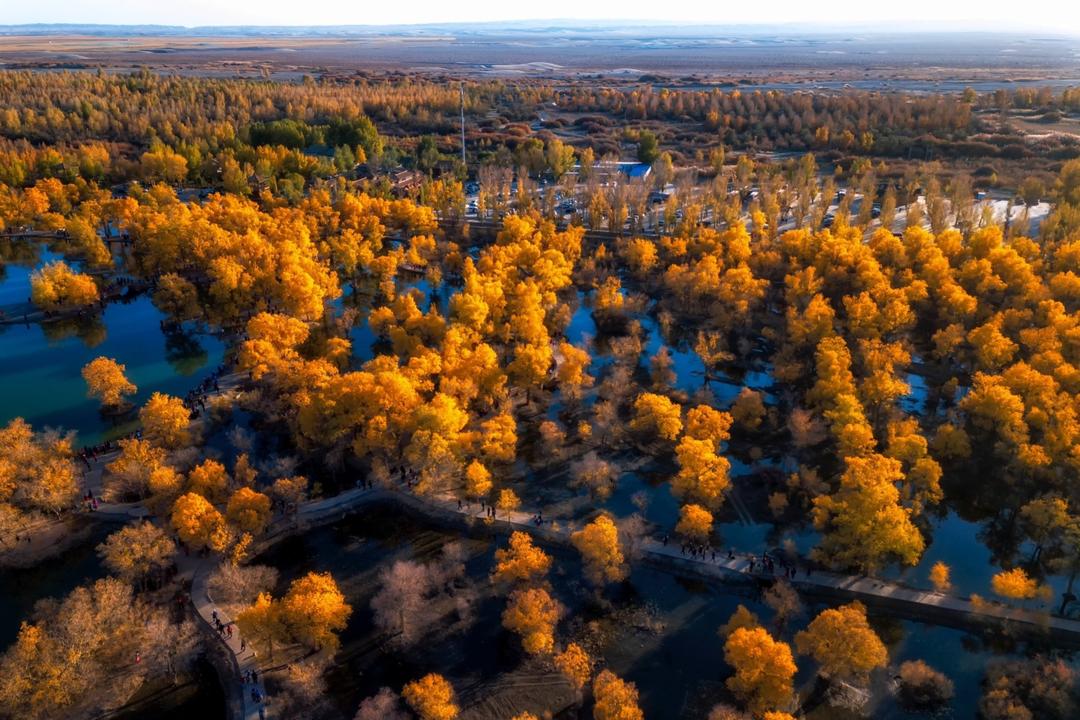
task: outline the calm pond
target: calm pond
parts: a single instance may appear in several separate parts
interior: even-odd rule
[[[80,369],[99,355],[110,357],[126,366],[127,375],[139,390],[130,400],[138,407],[155,391],[182,397],[221,364],[226,347],[219,338],[188,326],[177,332],[163,333],[160,323],[164,318],[145,293],[132,300],[112,302],[96,316],[36,324],[0,324],[0,425],[21,416],[36,428],[53,427],[76,431],[78,445],[95,444],[132,430],[132,418],[106,418],[99,413],[97,401],[88,398]],[[31,263],[9,262],[0,278],[0,309],[25,302],[29,294],[29,276],[32,269],[58,257],[44,250]]]

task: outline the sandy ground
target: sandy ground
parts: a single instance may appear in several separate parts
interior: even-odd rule
[[[988,35],[843,37],[839,36],[727,37],[719,33],[697,37],[667,37],[658,29],[646,29],[625,37],[565,33],[556,28],[546,32],[500,33],[461,29],[428,35],[383,34],[324,36],[88,36],[84,35],[4,36],[0,48],[0,66],[122,68],[147,66],[184,74],[251,73],[330,72],[360,69],[403,69],[485,75],[570,76],[586,72],[634,78],[645,72],[683,73],[813,81],[864,81],[871,78],[910,78],[933,82],[961,77],[967,80],[1049,80],[1080,77],[1079,41],[1023,43],[1015,36]]]

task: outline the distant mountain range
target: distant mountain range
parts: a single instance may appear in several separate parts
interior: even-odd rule
[[[558,35],[588,37],[758,37],[768,36],[777,37],[835,36],[855,33],[878,36],[927,35],[956,35],[957,31],[943,31],[928,24],[910,23],[889,23],[888,31],[883,31],[880,24],[782,24],[688,25],[684,23],[659,21],[546,19],[514,21],[396,25],[230,26],[122,25],[92,24],[36,24],[0,25],[0,35],[50,35],[216,37],[264,37],[433,36],[438,35],[467,36]],[[1023,35],[1030,40],[1058,41],[1080,34],[1080,29],[1070,34],[1054,34],[996,28],[988,25],[982,28],[975,26],[962,34],[982,33],[1005,36]]]

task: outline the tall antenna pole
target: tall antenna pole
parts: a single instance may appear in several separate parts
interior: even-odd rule
[[[465,127],[464,104],[464,86],[462,81],[459,85],[460,93],[460,101],[461,139],[461,157],[463,165],[467,167],[466,163],[465,142]]]

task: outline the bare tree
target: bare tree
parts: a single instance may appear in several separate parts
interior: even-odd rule
[[[776,614],[776,622],[779,627],[783,627],[788,621],[802,613],[802,604],[798,594],[786,580],[780,579],[764,592],[763,599],[766,605],[773,609]]]
[[[629,562],[633,562],[640,558],[644,542],[648,536],[648,523],[641,514],[635,513],[630,516],[617,521],[619,540],[625,559]]]
[[[209,591],[217,602],[230,604],[251,605],[261,592],[269,592],[275,587],[278,577],[278,570],[272,567],[259,565],[243,566],[224,561],[211,574],[207,580]]]
[[[389,688],[383,687],[374,695],[362,701],[353,720],[407,720],[408,717],[402,708],[400,696]]]
[[[595,451],[589,451],[579,460],[571,464],[571,474],[574,485],[588,489],[590,496],[601,500],[610,497],[614,489],[618,475],[618,469],[616,465],[600,458]]]
[[[254,436],[252,432],[237,424],[228,431],[227,436],[230,442],[239,452],[246,453],[250,453],[254,447]]]
[[[421,617],[426,605],[426,597],[430,590],[432,577],[429,568],[423,564],[409,560],[396,562],[389,568],[380,572],[380,582],[381,588],[371,601],[371,606],[375,614],[375,625],[385,631],[397,634],[397,639],[404,644],[408,644],[417,639],[418,631],[422,624]]]
[[[325,716],[328,710],[327,684],[324,674],[330,659],[320,656],[316,656],[289,665],[278,677],[280,687],[274,698],[278,711],[282,716],[302,720],[312,719]]]
[[[455,582],[465,576],[465,561],[468,557],[468,552],[463,543],[459,541],[452,541],[443,546],[440,560],[428,566],[430,574],[430,588],[435,589],[447,589]]]
[[[824,423],[810,411],[802,408],[794,408],[788,420],[788,427],[795,445],[800,448],[811,447],[824,441],[828,437]]]

